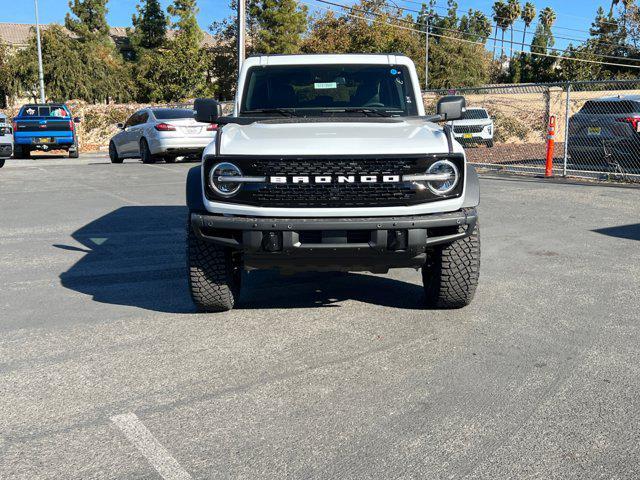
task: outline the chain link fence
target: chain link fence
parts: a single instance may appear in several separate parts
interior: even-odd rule
[[[428,91],[423,94],[427,111],[433,110],[438,98],[447,94],[458,94],[467,97],[468,112],[464,119],[452,123],[455,137],[466,147],[468,159],[479,167],[495,171],[540,175],[544,174],[548,148],[548,127],[551,116],[555,118],[555,139],[553,153],[553,174],[557,176],[585,177],[599,180],[640,182],[640,80],[600,82],[578,82],[555,84],[502,85],[485,87]]]

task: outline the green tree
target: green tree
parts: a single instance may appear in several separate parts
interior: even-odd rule
[[[462,16],[460,20],[459,27],[460,30],[465,33],[464,38],[474,41],[478,41],[485,43],[491,34],[492,28],[491,22],[485,14],[477,10],[469,9],[468,13]]]
[[[257,33],[253,39],[255,51],[267,54],[289,54],[298,52],[304,34],[307,28],[307,6],[300,6],[296,0],[252,0],[249,5],[249,14],[257,28]]]
[[[137,5],[137,14],[132,15],[133,30],[131,36],[131,40],[134,47],[149,49],[156,49],[163,45],[166,39],[167,27],[168,20],[160,4],[159,0],[144,0],[144,5]]]
[[[75,99],[91,102],[127,101],[131,99],[133,87],[126,68],[111,55],[112,51],[108,45],[81,42],[73,38],[61,26],[52,26],[42,32],[42,48],[46,93],[49,100],[62,102]],[[35,35],[33,35],[27,47],[12,58],[9,66],[11,82],[8,86],[11,95],[18,97],[27,92],[35,100],[38,95],[38,74],[37,55]]]
[[[65,20],[65,26],[80,37],[84,39],[97,38],[106,39],[109,34],[109,27],[106,18],[108,11],[106,5],[109,0],[69,0],[69,7],[72,13],[67,13]]]
[[[425,6],[423,18],[413,19],[401,14],[399,10],[390,11],[379,2],[362,0],[350,10],[354,17],[347,14],[338,16],[329,12],[314,19],[302,49],[306,53],[366,53],[399,52],[411,57],[416,66],[421,84],[424,84],[425,56],[425,35],[419,32],[425,29],[427,15],[431,15],[431,23],[434,34],[430,41],[429,58],[430,75],[429,86],[435,88],[444,88],[452,86],[478,85],[488,80],[489,57],[483,46],[469,43],[461,40],[469,40],[464,34],[452,32],[443,28],[459,29],[461,20],[456,15],[453,1],[449,4],[450,8],[446,17],[438,16]],[[444,38],[439,35],[453,36],[458,35],[459,38]],[[465,24],[469,25],[468,16]]]
[[[198,9],[196,0],[175,0],[168,8],[168,12],[173,18],[172,27],[175,32],[172,38],[166,43],[166,47],[153,54],[148,54],[141,58],[139,70],[140,82],[139,99],[143,101],[163,101],[168,102],[185,100],[200,95],[212,93],[212,87],[207,80],[207,56],[202,48],[202,42],[204,35],[197,22]]]

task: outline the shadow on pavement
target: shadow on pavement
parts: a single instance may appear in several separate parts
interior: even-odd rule
[[[179,206],[126,206],[118,209],[89,223],[72,234],[73,239],[83,246],[57,244],[52,246],[72,254],[85,253],[83,257],[68,270],[59,276],[63,287],[91,296],[96,302],[132,306],[159,312],[176,313],[195,313],[188,290],[185,253],[185,228],[187,217],[187,208]],[[385,277],[362,274],[330,273],[308,273],[286,276],[273,271],[252,271],[244,275],[243,295],[238,305],[239,309],[330,307],[343,300],[354,300],[372,304],[402,308],[423,308],[424,295],[422,286],[404,282]]]
[[[635,240],[640,240],[640,223],[632,224],[612,227],[597,229],[593,230],[594,232],[609,236],[626,239]]]

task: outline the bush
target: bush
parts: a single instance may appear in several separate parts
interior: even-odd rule
[[[525,141],[529,133],[534,131],[533,127],[522,122],[517,117],[504,115],[500,113],[495,113],[494,130],[495,128],[494,141],[497,143],[504,143],[511,140]]]

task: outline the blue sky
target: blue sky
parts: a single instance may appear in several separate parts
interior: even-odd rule
[[[607,11],[610,3],[600,0],[533,0],[539,10],[547,6],[554,8],[558,17],[554,31],[555,35],[580,39],[584,38],[597,9],[601,4]],[[200,13],[199,22],[204,29],[213,21],[219,20],[231,14],[228,0],[199,0]],[[131,16],[134,12],[138,0],[109,0],[109,13],[108,20],[112,26],[129,26],[131,22]],[[63,22],[68,8],[68,0],[39,0],[42,23]],[[10,11],[6,9],[0,11],[0,22],[32,23],[34,14],[32,1],[19,0],[21,6]],[[465,11],[469,8],[474,8],[489,13],[494,0],[459,0],[460,9]],[[394,0],[399,6],[417,9],[419,6],[407,0]],[[557,39],[556,48],[565,48],[569,40]],[[331,0],[335,3],[351,4],[353,0]],[[445,7],[447,0],[438,0],[438,5]],[[514,39],[520,41],[522,35],[514,32]],[[164,0],[162,2],[165,8],[172,0]],[[312,5],[314,0],[303,0]],[[584,32],[574,31],[570,29],[580,30]]]

